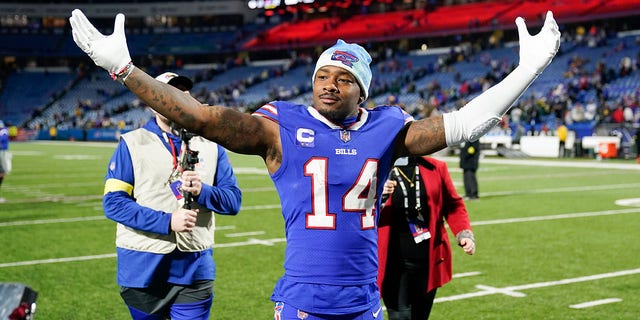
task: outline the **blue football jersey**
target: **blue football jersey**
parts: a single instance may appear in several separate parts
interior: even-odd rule
[[[287,280],[304,283],[346,286],[369,284],[377,280],[377,224],[378,196],[390,171],[396,135],[412,118],[399,107],[383,106],[369,110],[361,108],[355,122],[347,127],[335,124],[320,115],[315,108],[278,101],[264,106],[254,113],[279,123],[282,146],[282,165],[272,176],[281,201],[287,241],[284,267]]]

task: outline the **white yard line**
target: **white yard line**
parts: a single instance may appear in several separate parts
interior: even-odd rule
[[[36,260],[15,262],[9,263],[0,263],[0,268],[10,267],[31,265],[48,264],[54,263],[69,262],[80,261],[101,259],[110,258],[116,258],[116,253],[112,253],[108,254],[85,256],[71,257],[51,259]]]
[[[227,234],[224,236],[228,237],[242,237],[260,235],[265,234],[265,231],[254,231],[252,232],[233,233]]]
[[[481,290],[481,291],[457,295],[436,298],[435,303],[459,300],[496,294],[503,294],[514,297],[522,297],[527,296],[519,291],[530,289],[547,287],[563,285],[589,281],[594,281],[609,278],[639,274],[640,274],[640,269],[632,269],[608,273],[598,274],[574,278],[570,278],[553,281],[533,283],[515,286],[511,286],[502,288],[497,288],[484,285],[478,285],[475,287]]]
[[[221,244],[216,244],[215,243],[214,248],[220,248],[233,247],[253,245],[259,245],[272,246],[276,243],[284,242],[287,240],[284,238],[262,239],[249,238],[248,240],[240,242],[227,243]]]
[[[471,222],[472,226],[489,225],[524,222],[541,221],[551,220],[568,219],[588,217],[603,216],[623,214],[640,213],[640,207],[638,208],[633,208],[614,210],[609,210],[590,212],[571,213],[545,216],[538,216],[519,218],[511,218],[491,220],[479,221]]]
[[[546,160],[529,158],[527,159],[522,159],[494,158],[482,157],[479,163],[502,164],[530,166],[553,167],[589,168],[615,169],[630,170],[640,170],[640,164],[634,162],[632,163],[624,163],[604,161],[592,160],[585,159],[581,161],[563,160]],[[447,162],[458,163],[460,159],[457,157],[434,157]]]
[[[615,210],[609,210],[590,212],[586,212],[563,214],[544,216],[538,216],[519,218],[513,218],[490,220],[472,222],[473,226],[513,223],[539,221],[577,218],[625,214],[640,213],[640,207],[637,208],[631,208]],[[27,225],[35,225],[59,223],[80,222],[96,220],[103,220],[107,218],[102,215],[98,216],[93,216],[69,218],[32,220],[26,220],[0,223],[0,227],[5,227]],[[280,205],[262,205],[258,206],[251,206],[243,207],[240,211],[246,211],[272,209],[280,208]]]
[[[640,183],[627,183],[623,184],[600,185],[584,186],[560,187],[556,188],[534,189],[527,189],[512,191],[482,192],[482,197],[502,196],[506,196],[528,194],[543,194],[550,193],[569,192],[592,191],[606,190],[623,189],[636,189],[640,187]]]
[[[27,220],[8,222],[0,223],[0,227],[5,227],[27,225],[35,225],[48,224],[59,223],[78,222],[82,222],[96,220],[101,220],[106,219],[105,216],[90,216],[86,217],[65,218],[55,219],[51,219],[31,220]]]
[[[470,272],[460,273],[453,274],[453,278],[461,278],[465,277],[476,276],[482,274],[481,272],[475,271],[474,272]]]
[[[577,304],[570,305],[569,307],[575,309],[580,309],[587,308],[600,305],[613,303],[620,302],[623,300],[619,298],[609,298],[607,299],[603,299],[586,302]]]
[[[4,227],[26,225],[35,225],[48,224],[59,223],[80,222],[98,220],[105,220],[106,218],[103,214],[98,216],[77,217],[71,218],[48,219],[32,220],[27,220],[8,222],[0,223],[0,227]],[[248,211],[253,210],[260,210],[280,208],[280,205],[260,205],[258,206],[252,206],[242,207],[242,210]]]

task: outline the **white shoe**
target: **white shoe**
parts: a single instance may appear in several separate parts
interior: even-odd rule
[[[6,199],[1,197],[0,198],[0,203],[5,203],[6,201]]]

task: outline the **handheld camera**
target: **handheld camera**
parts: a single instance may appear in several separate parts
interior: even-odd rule
[[[180,137],[185,145],[185,153],[180,164],[184,171],[185,170],[193,171],[195,168],[195,164],[199,162],[198,155],[199,151],[193,150],[190,147],[190,139],[197,135],[191,133],[184,129],[180,129]],[[183,192],[184,200],[185,198],[184,208],[191,209],[193,201],[194,201],[193,196],[190,192]]]

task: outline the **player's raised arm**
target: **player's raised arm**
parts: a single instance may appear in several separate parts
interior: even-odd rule
[[[558,26],[551,11],[548,10],[544,24],[540,32],[534,36],[530,35],[523,18],[519,17],[515,20],[519,35],[519,65],[506,78],[475,98],[458,111],[446,113],[441,117],[432,117],[413,122],[400,137],[405,142],[398,144],[397,154],[402,155],[408,154],[415,155],[429,154],[448,146],[454,146],[464,141],[474,141],[478,139],[498,123],[502,117],[538,76],[551,62],[560,47],[560,34]]]
[[[135,67],[126,79],[126,86],[152,108],[189,131],[220,144],[226,148],[235,152],[260,155],[265,158],[268,146],[273,146],[277,138],[277,129],[272,122],[259,117],[255,117],[228,107],[203,105],[189,94],[181,91],[172,86],[156,81],[143,71]]]
[[[72,29],[73,38],[77,45],[93,60],[95,64],[107,70],[113,79],[122,83],[149,106],[172,121],[186,129],[201,136],[218,143],[228,149],[236,152],[266,156],[269,148],[277,145],[277,129],[270,121],[243,113],[227,107],[203,105],[189,94],[182,91],[170,85],[158,81],[133,65],[127,45],[124,29],[125,18],[123,14],[118,14],[115,19],[114,30],[113,34],[106,36],[100,33],[89,21],[81,10],[75,9],[69,19]]]

